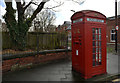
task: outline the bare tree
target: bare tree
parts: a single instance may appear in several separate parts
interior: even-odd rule
[[[50,32],[54,31],[55,28],[54,23],[55,19],[56,21],[56,16],[54,12],[52,11],[50,10],[52,9],[43,9],[42,11],[38,13],[36,17],[32,23],[32,27],[30,28],[33,28],[34,31],[44,32],[42,31],[46,32]],[[29,18],[32,14],[34,10],[35,9],[31,6],[30,6],[26,9],[25,16],[26,19]],[[35,28],[36,22],[38,26],[36,27]]]
[[[41,31],[42,30],[46,32],[50,32],[52,30],[49,30],[53,28],[52,25],[54,25],[54,22],[56,18],[55,13],[48,9],[45,10],[41,12],[37,15],[37,20],[38,18],[40,22],[39,26],[40,25],[39,27]]]

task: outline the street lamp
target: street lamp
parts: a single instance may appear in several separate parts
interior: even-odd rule
[[[71,11],[75,13],[75,10],[69,10]]]

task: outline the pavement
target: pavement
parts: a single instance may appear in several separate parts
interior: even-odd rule
[[[98,76],[94,76],[94,77],[87,80],[84,80],[84,78],[80,77],[81,76],[77,73],[72,71],[71,67],[72,67],[71,61],[69,60],[60,61],[51,63],[38,66],[30,69],[26,69],[19,71],[11,72],[4,74],[2,78],[3,82],[8,81],[27,81],[25,82],[29,81],[30,83],[30,81],[34,83],[35,82],[46,81],[50,82],[51,81],[60,81],[58,82],[68,81],[70,82],[79,81],[79,83],[80,83],[80,80],[83,83],[83,82],[90,81],[100,81],[100,79],[106,78],[112,75],[115,75],[119,73],[120,75],[119,67],[120,69],[120,64],[118,64],[118,59],[119,59],[118,55],[113,55],[112,53],[108,53],[110,54],[107,54],[107,74],[100,75]]]

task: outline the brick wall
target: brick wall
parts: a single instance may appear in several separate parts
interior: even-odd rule
[[[35,65],[38,64],[44,63],[56,60],[63,59],[71,59],[71,51],[65,52],[67,51],[63,52],[55,52],[51,53],[53,52],[49,53],[45,53],[31,56],[23,57],[16,58],[3,60],[2,63],[2,72],[4,73],[10,71],[14,71],[18,69],[26,68],[30,68],[30,67]]]
[[[111,30],[114,29],[115,29],[115,19],[107,19],[107,34],[106,32],[107,38],[107,43],[113,43],[115,42],[111,42]],[[120,18],[119,16],[118,23],[119,28],[117,38],[118,36],[118,42],[120,45]]]

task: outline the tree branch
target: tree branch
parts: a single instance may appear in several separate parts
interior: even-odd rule
[[[24,8],[23,10],[25,11],[27,8],[32,2],[30,1]]]
[[[22,6],[26,5],[25,4],[25,0],[23,0],[23,2]]]
[[[32,4],[39,6],[38,5],[38,4],[34,2],[32,2],[32,0],[24,7],[24,11]]]
[[[42,2],[38,5],[37,9],[33,12],[33,14],[30,19],[27,20],[27,22],[28,24],[32,22],[36,17],[37,14],[43,9],[44,5],[46,2]]]
[[[50,8],[46,7],[48,8],[43,8],[46,9],[53,9],[59,7],[64,4],[64,2],[60,4]]]

